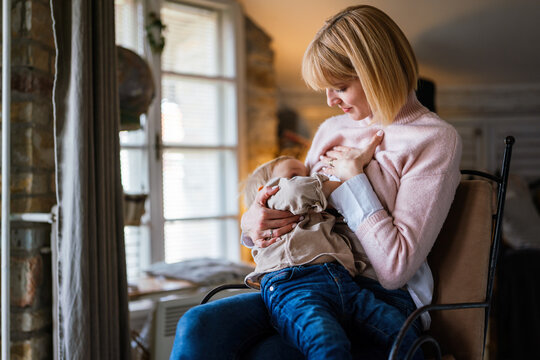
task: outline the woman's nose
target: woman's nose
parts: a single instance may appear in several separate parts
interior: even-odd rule
[[[336,105],[339,104],[340,100],[338,96],[336,95],[334,90],[332,89],[326,89],[326,93],[327,101],[328,106],[331,107]]]

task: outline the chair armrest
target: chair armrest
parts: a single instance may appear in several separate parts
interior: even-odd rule
[[[423,306],[417,309],[412,313],[411,313],[402,326],[393,344],[389,355],[388,360],[396,360],[398,355],[398,350],[401,344],[406,333],[410,327],[423,313],[431,311],[454,310],[466,309],[475,308],[488,308],[488,302],[474,302],[472,303],[466,303],[444,304],[431,304]],[[408,358],[414,354],[414,352],[409,352],[407,358]]]
[[[245,289],[249,288],[248,286],[243,283],[239,284],[227,284],[219,286],[210,291],[203,299],[201,302],[201,305],[206,303],[216,294],[221,291],[229,289]]]

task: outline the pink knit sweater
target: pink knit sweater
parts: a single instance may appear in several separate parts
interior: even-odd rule
[[[419,103],[413,93],[390,126],[369,125],[370,118],[358,121],[353,120],[347,115],[336,116],[325,121],[317,131],[305,162],[312,173],[319,171],[322,166],[318,157],[336,145],[342,145],[361,148],[365,147],[372,137],[379,129],[383,129],[385,134],[382,144],[378,147],[372,160],[365,169],[365,173],[384,209],[376,212],[363,221],[354,231],[369,259],[379,282],[384,288],[393,289],[402,287],[409,281],[424,262],[434,243],[447,215],[460,179],[459,165],[461,156],[461,140],[455,129]]]

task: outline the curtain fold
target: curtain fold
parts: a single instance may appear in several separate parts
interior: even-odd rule
[[[119,132],[119,112],[116,67],[116,49],[114,37],[114,1],[51,0],[51,4],[56,50],[56,69],[53,96],[58,214],[55,241],[52,245],[54,256],[53,276],[56,287],[54,298],[54,335],[55,357],[59,359],[129,359],[129,332],[127,286],[123,227],[122,190],[120,174]]]

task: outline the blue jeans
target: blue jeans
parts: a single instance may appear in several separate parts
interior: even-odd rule
[[[296,348],[284,341],[272,326],[270,317],[260,293],[247,293],[218,300],[190,309],[178,322],[176,336],[170,359],[197,359],[220,360],[233,359],[276,360],[280,359],[295,360],[305,359],[304,355]],[[413,312],[416,308],[409,294],[403,290],[386,290],[376,281],[363,277],[356,277],[355,281],[361,288],[373,293],[374,297],[398,309],[402,317],[396,320],[397,326],[401,326],[404,318]],[[354,359],[386,359],[389,351],[389,345],[377,343],[371,340],[369,336],[370,330],[361,328],[346,328],[352,347],[351,351]],[[417,321],[414,328],[415,335],[419,333],[421,325]]]
[[[395,307],[377,299],[372,292],[359,286],[344,267],[336,262],[317,265],[291,267],[265,275],[261,283],[261,292],[265,303],[270,312],[271,322],[285,341],[295,346],[310,360],[352,359],[351,344],[346,329],[361,331],[363,337],[385,349],[390,348],[406,317]],[[418,336],[414,331],[409,331],[404,339],[401,356],[405,355],[406,351]]]

